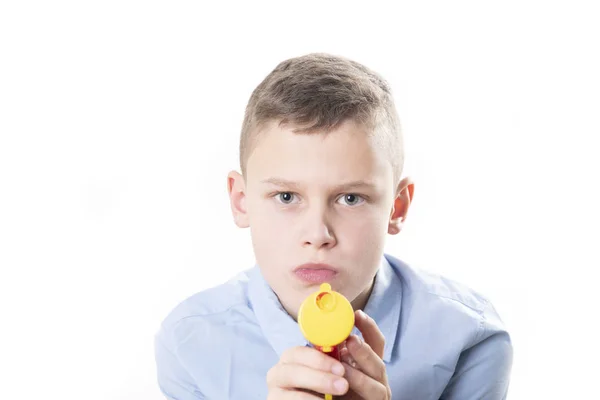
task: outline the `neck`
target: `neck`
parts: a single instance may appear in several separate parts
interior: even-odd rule
[[[355,311],[359,310],[363,310],[366,305],[368,301],[374,286],[374,283],[376,278],[374,277],[370,282],[367,288],[360,293],[351,303],[353,308]]]

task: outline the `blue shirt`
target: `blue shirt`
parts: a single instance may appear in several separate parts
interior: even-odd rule
[[[397,259],[386,254],[377,273],[373,289],[364,311],[375,320],[386,339],[383,358],[386,366],[393,398],[417,400],[449,399],[456,400],[506,399],[512,360],[512,345],[508,334],[493,306],[482,296],[466,287],[437,275],[416,269]],[[159,387],[168,399],[179,400],[206,399],[264,400],[267,396],[266,375],[269,369],[277,363],[282,353],[289,347],[307,345],[297,323],[285,312],[276,296],[264,279],[258,267],[254,266],[228,282],[192,296],[177,306],[165,319],[155,337],[156,362]]]

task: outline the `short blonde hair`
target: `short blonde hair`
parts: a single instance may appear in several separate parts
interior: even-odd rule
[[[380,75],[357,62],[346,58],[324,53],[314,53],[283,61],[255,88],[246,107],[240,141],[240,165],[242,173],[245,177],[247,161],[255,146],[261,129],[268,123],[275,121],[281,125],[294,125],[294,133],[303,133],[328,132],[334,130],[342,123],[348,120],[352,120],[362,125],[375,135],[378,143],[385,149],[394,170],[394,182],[397,184],[403,168],[404,157],[402,136],[399,119],[389,85]]]

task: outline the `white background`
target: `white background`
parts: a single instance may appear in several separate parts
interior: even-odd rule
[[[598,247],[598,144],[600,104],[599,17],[591,1],[424,1],[382,2],[243,2],[207,6],[198,1],[86,1],[2,1],[0,8],[0,397],[4,399],[162,399],[156,384],[152,338],[160,322],[179,301],[198,291],[219,283],[254,263],[247,230],[238,230],[231,220],[226,192],[226,172],[237,168],[238,140],[244,108],[252,90],[282,59],[321,50],[350,57],[380,72],[392,84],[406,137],[407,171],[416,181],[415,197],[404,232],[389,241],[387,251],[409,262],[466,283],[490,297],[512,333],[515,355],[509,399],[588,398],[597,374],[598,313],[593,307],[599,259],[593,246]]]

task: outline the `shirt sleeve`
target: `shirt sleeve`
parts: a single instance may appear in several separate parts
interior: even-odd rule
[[[510,338],[492,305],[488,303],[484,312],[480,330],[473,346],[463,351],[460,356],[454,373],[442,395],[440,400],[505,400],[507,396],[512,365],[513,350]]]
[[[155,335],[155,357],[157,372],[158,385],[164,396],[169,400],[194,400],[205,399],[197,387],[194,381],[180,361],[176,354],[172,341],[168,340],[166,330],[162,329]]]

